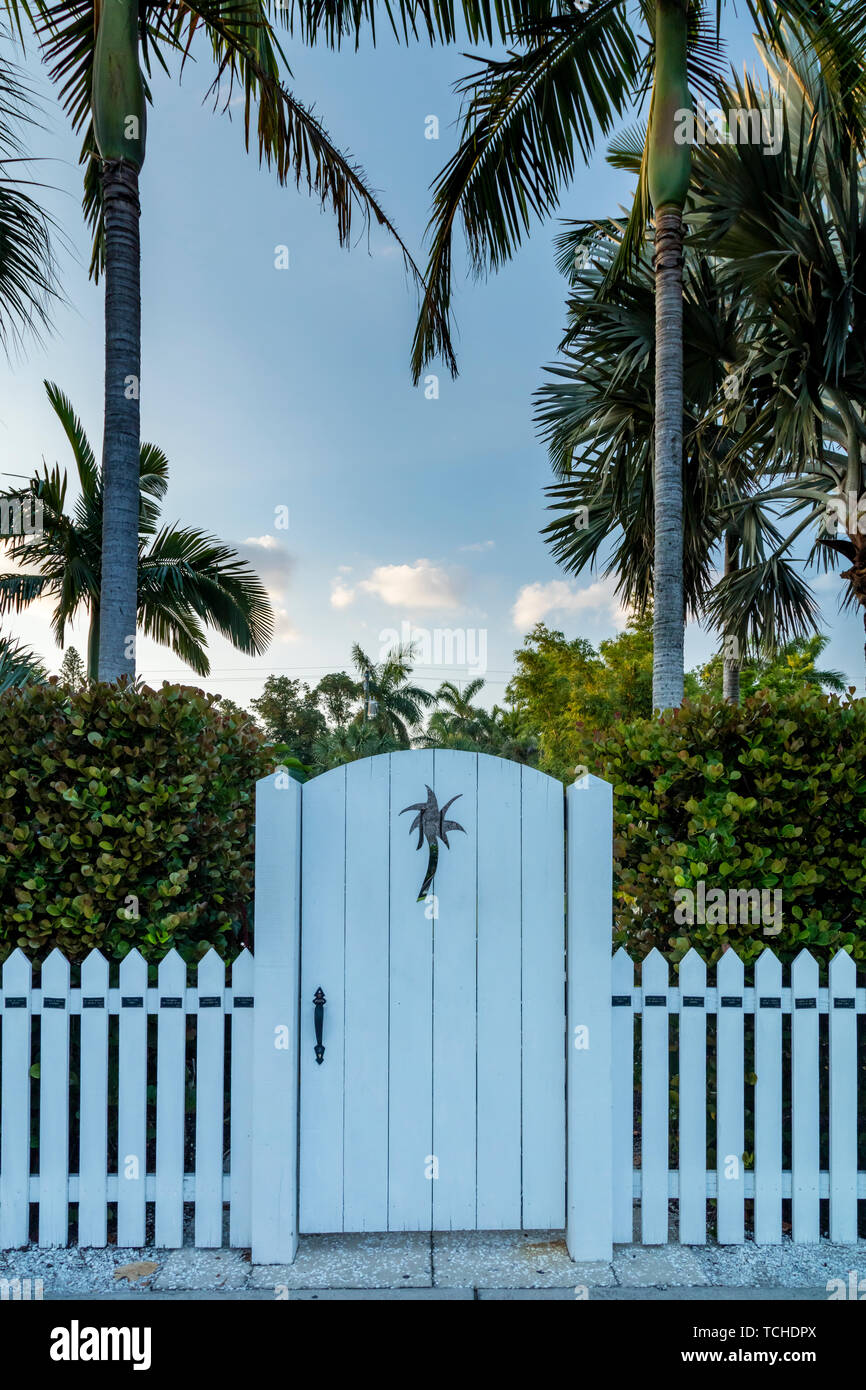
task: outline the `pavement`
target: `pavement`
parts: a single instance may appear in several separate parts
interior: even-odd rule
[[[739,1246],[616,1245],[611,1263],[575,1263],[569,1258],[562,1231],[379,1233],[303,1236],[293,1265],[253,1265],[248,1249],[200,1249],[38,1248],[0,1252],[0,1299],[16,1295],[2,1282],[22,1280],[22,1296],[52,1299],[255,1300],[504,1300],[597,1301],[664,1300],[828,1300],[841,1281],[846,1291],[863,1279],[860,1298],[866,1302],[866,1240],[852,1245],[795,1245],[788,1236],[779,1246],[759,1246],[749,1241]]]

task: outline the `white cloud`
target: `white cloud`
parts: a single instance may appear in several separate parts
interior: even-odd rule
[[[332,583],[332,588],[330,600],[332,607],[339,609],[347,607],[354,601],[355,591],[337,578]]]
[[[486,540],[459,547],[463,552],[485,552],[495,547],[495,540]]]
[[[361,581],[360,588],[379,597],[390,606],[437,609],[457,609],[461,602],[461,584],[457,575],[435,565],[427,559],[419,559],[410,565],[389,565],[376,567],[369,579]]]
[[[590,614],[612,623],[617,630],[624,629],[627,619],[626,611],[614,592],[613,579],[596,581],[585,588],[579,589],[562,580],[554,580],[547,583],[536,582],[523,586],[518,593],[512,612],[514,626],[521,631],[526,632],[550,613]]]
[[[254,547],[259,547],[268,550],[277,550],[281,549],[280,544],[276,537],[270,534],[266,534],[259,537],[247,537],[242,544]]]
[[[338,608],[347,607],[360,592],[372,594],[390,606],[419,609],[455,609],[461,606],[464,577],[459,571],[449,571],[422,557],[411,564],[377,566],[367,579],[361,580],[355,588],[351,588],[338,578],[332,582],[331,605]]]

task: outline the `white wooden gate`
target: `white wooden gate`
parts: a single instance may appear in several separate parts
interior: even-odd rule
[[[304,787],[301,844],[300,1231],[307,1232],[564,1227],[565,1219],[564,793],[561,784],[538,772],[494,757],[451,751],[394,753],[352,763],[311,781]],[[321,1063],[316,1055],[314,995],[324,992]],[[419,896],[431,854],[439,857],[435,877]]]
[[[282,774],[257,785],[255,933],[255,1067],[253,1084],[252,1237],[254,1262],[277,1263],[294,1257],[299,1232],[565,1228],[576,1258],[602,1258],[611,1245],[610,1154],[611,788],[590,776],[565,792],[557,780],[504,759],[453,750],[412,750],[357,761],[301,785]],[[566,859],[573,891],[565,902]]]

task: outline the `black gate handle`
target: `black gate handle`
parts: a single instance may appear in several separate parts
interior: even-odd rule
[[[324,1008],[326,998],[321,987],[318,987],[313,1000],[314,1006],[314,1022],[316,1039],[315,1052],[317,1064],[322,1064],[324,1057],[325,1048],[322,1041]]]

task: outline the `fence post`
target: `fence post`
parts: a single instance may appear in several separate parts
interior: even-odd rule
[[[255,1001],[252,1148],[252,1262],[258,1264],[291,1263],[295,1257],[298,1240],[298,1137],[301,785],[283,771],[256,782],[254,947]]]
[[[601,779],[585,774],[567,789],[567,1198],[566,1235],[569,1254],[574,1261],[609,1261],[612,1257],[613,1209],[612,1164],[613,1099],[612,1094],[612,786]]]

